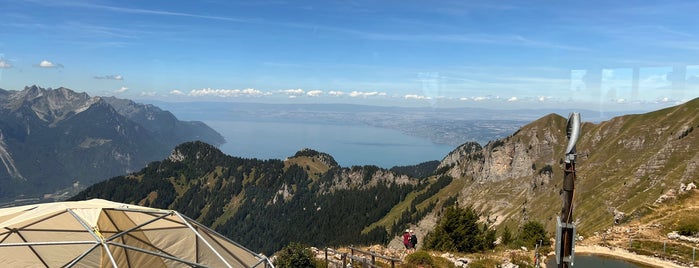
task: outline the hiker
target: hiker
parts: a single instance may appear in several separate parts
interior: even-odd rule
[[[410,243],[413,250],[414,251],[416,250],[417,244],[418,243],[417,238],[413,231],[414,230],[410,230]]]
[[[408,229],[406,229],[403,235],[403,242],[407,252],[409,252],[409,251],[411,248],[412,247],[410,237],[411,239],[410,230]]]

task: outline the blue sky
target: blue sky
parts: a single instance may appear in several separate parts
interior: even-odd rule
[[[170,101],[227,101],[305,103],[347,103],[408,106],[515,108],[580,107],[607,109],[629,109],[673,105],[699,96],[699,1],[579,1],[575,3],[560,1],[187,1],[50,1],[0,0],[0,89],[19,90],[28,85],[56,88],[62,86],[92,95]]]

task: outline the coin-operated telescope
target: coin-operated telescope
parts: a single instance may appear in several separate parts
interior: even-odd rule
[[[567,131],[568,143],[565,153],[565,163],[562,195],[563,203],[561,214],[557,218],[556,247],[556,261],[559,268],[565,268],[573,266],[574,262],[574,247],[576,232],[576,228],[573,222],[572,211],[572,202],[574,193],[575,173],[576,145],[581,130],[580,113],[574,112],[569,117],[567,124]]]

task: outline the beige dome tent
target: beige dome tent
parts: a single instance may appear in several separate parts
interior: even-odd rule
[[[149,208],[96,199],[85,201],[49,203],[0,209],[0,267],[198,267],[272,267],[271,262],[265,257],[254,253],[208,228],[175,211]]]

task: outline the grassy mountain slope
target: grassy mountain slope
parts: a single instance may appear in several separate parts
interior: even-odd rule
[[[681,183],[696,182],[699,157],[699,138],[693,130],[699,126],[699,98],[681,105],[645,114],[621,116],[599,124],[583,123],[582,135],[577,145],[578,153],[576,191],[574,201],[574,217],[579,220],[578,230],[583,233],[598,231],[614,224],[615,211],[625,212],[625,221],[653,212],[655,200],[670,189],[678,189]],[[554,230],[556,216],[560,213],[561,199],[559,195],[563,175],[562,166],[563,152],[567,143],[565,133],[566,119],[552,113],[525,126],[509,137],[491,142],[481,150],[469,153],[455,151],[450,155],[463,155],[457,158],[447,156],[440,167],[450,167],[449,172],[455,179],[454,183],[464,180],[465,184],[458,199],[463,203],[473,204],[487,215],[498,218],[495,222],[517,227],[528,220],[536,220],[544,223],[550,231]]]

